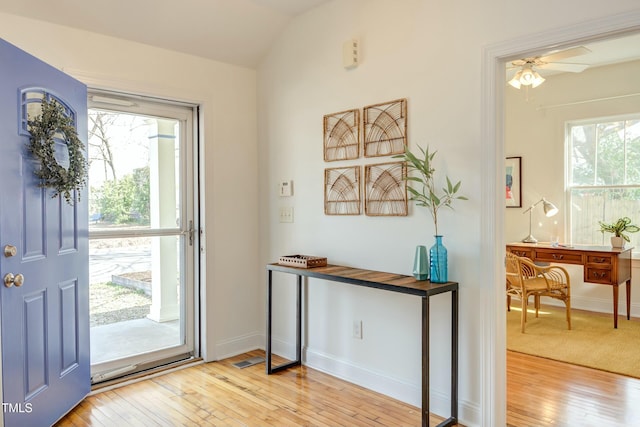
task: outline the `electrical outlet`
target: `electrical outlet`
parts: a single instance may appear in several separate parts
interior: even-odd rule
[[[354,320],[352,326],[352,334],[353,338],[358,339],[363,339],[362,328],[362,321],[356,320]]]

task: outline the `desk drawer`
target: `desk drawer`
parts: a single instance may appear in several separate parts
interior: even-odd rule
[[[528,249],[514,248],[509,248],[510,252],[517,256],[522,257],[526,257],[532,259],[533,259],[533,255],[532,250]]]
[[[587,264],[598,264],[611,265],[612,263],[612,257],[608,255],[587,255]]]
[[[556,251],[552,250],[538,249],[536,252],[536,260],[541,261],[562,263],[573,264],[583,264],[583,258],[581,253],[571,252]]]
[[[597,283],[608,284],[612,284],[612,279],[611,275],[612,273],[611,269],[603,268],[598,268],[587,266],[585,269],[585,282]]]

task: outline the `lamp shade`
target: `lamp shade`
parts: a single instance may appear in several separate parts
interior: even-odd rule
[[[522,75],[522,70],[519,70],[514,76],[508,83],[509,84],[515,88],[518,89],[520,89],[521,85],[520,78]]]
[[[545,214],[547,217],[551,217],[557,214],[558,213],[558,209],[555,205],[548,201],[544,199],[543,200],[543,210]]]
[[[532,83],[532,88],[534,88],[538,86],[544,82],[546,80],[541,76],[537,73],[538,72],[533,71],[533,75],[534,77]]]
[[[522,71],[522,74],[520,78],[520,83],[524,85],[532,85],[535,78],[533,70],[529,67],[525,67]]]

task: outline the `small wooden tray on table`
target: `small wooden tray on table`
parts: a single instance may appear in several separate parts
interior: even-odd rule
[[[322,267],[327,265],[327,257],[322,257],[303,255],[289,255],[287,256],[281,256],[278,261],[278,264],[288,266],[301,268],[305,268]]]

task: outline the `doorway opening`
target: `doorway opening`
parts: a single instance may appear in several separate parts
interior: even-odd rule
[[[172,102],[90,90],[88,97],[89,223],[90,329],[92,383],[94,384],[144,371],[173,362],[197,357],[197,259],[197,193],[195,130],[196,106]]]
[[[491,248],[506,244],[504,229],[504,159],[505,125],[504,120],[505,62],[518,57],[528,56],[545,48],[569,46],[592,40],[618,37],[638,31],[639,14],[614,16],[556,32],[541,34],[537,37],[529,36],[492,47],[486,50],[485,61],[483,65],[488,89],[483,94],[483,140],[488,143],[484,153],[486,157],[486,168],[485,192],[492,201],[486,203],[483,210],[484,222],[489,225],[486,231],[487,246]],[[486,257],[488,267],[486,273],[492,284],[493,290],[488,302],[491,307],[485,319],[491,326],[485,339],[493,344],[487,347],[486,360],[493,360],[486,367],[486,384],[488,398],[483,400],[483,407],[489,408],[483,420],[488,425],[502,425],[506,424],[505,417],[506,390],[503,385],[506,377],[506,358],[502,356],[506,349],[505,327],[506,323],[504,304],[505,300],[504,287],[505,280],[503,256],[490,252]]]

